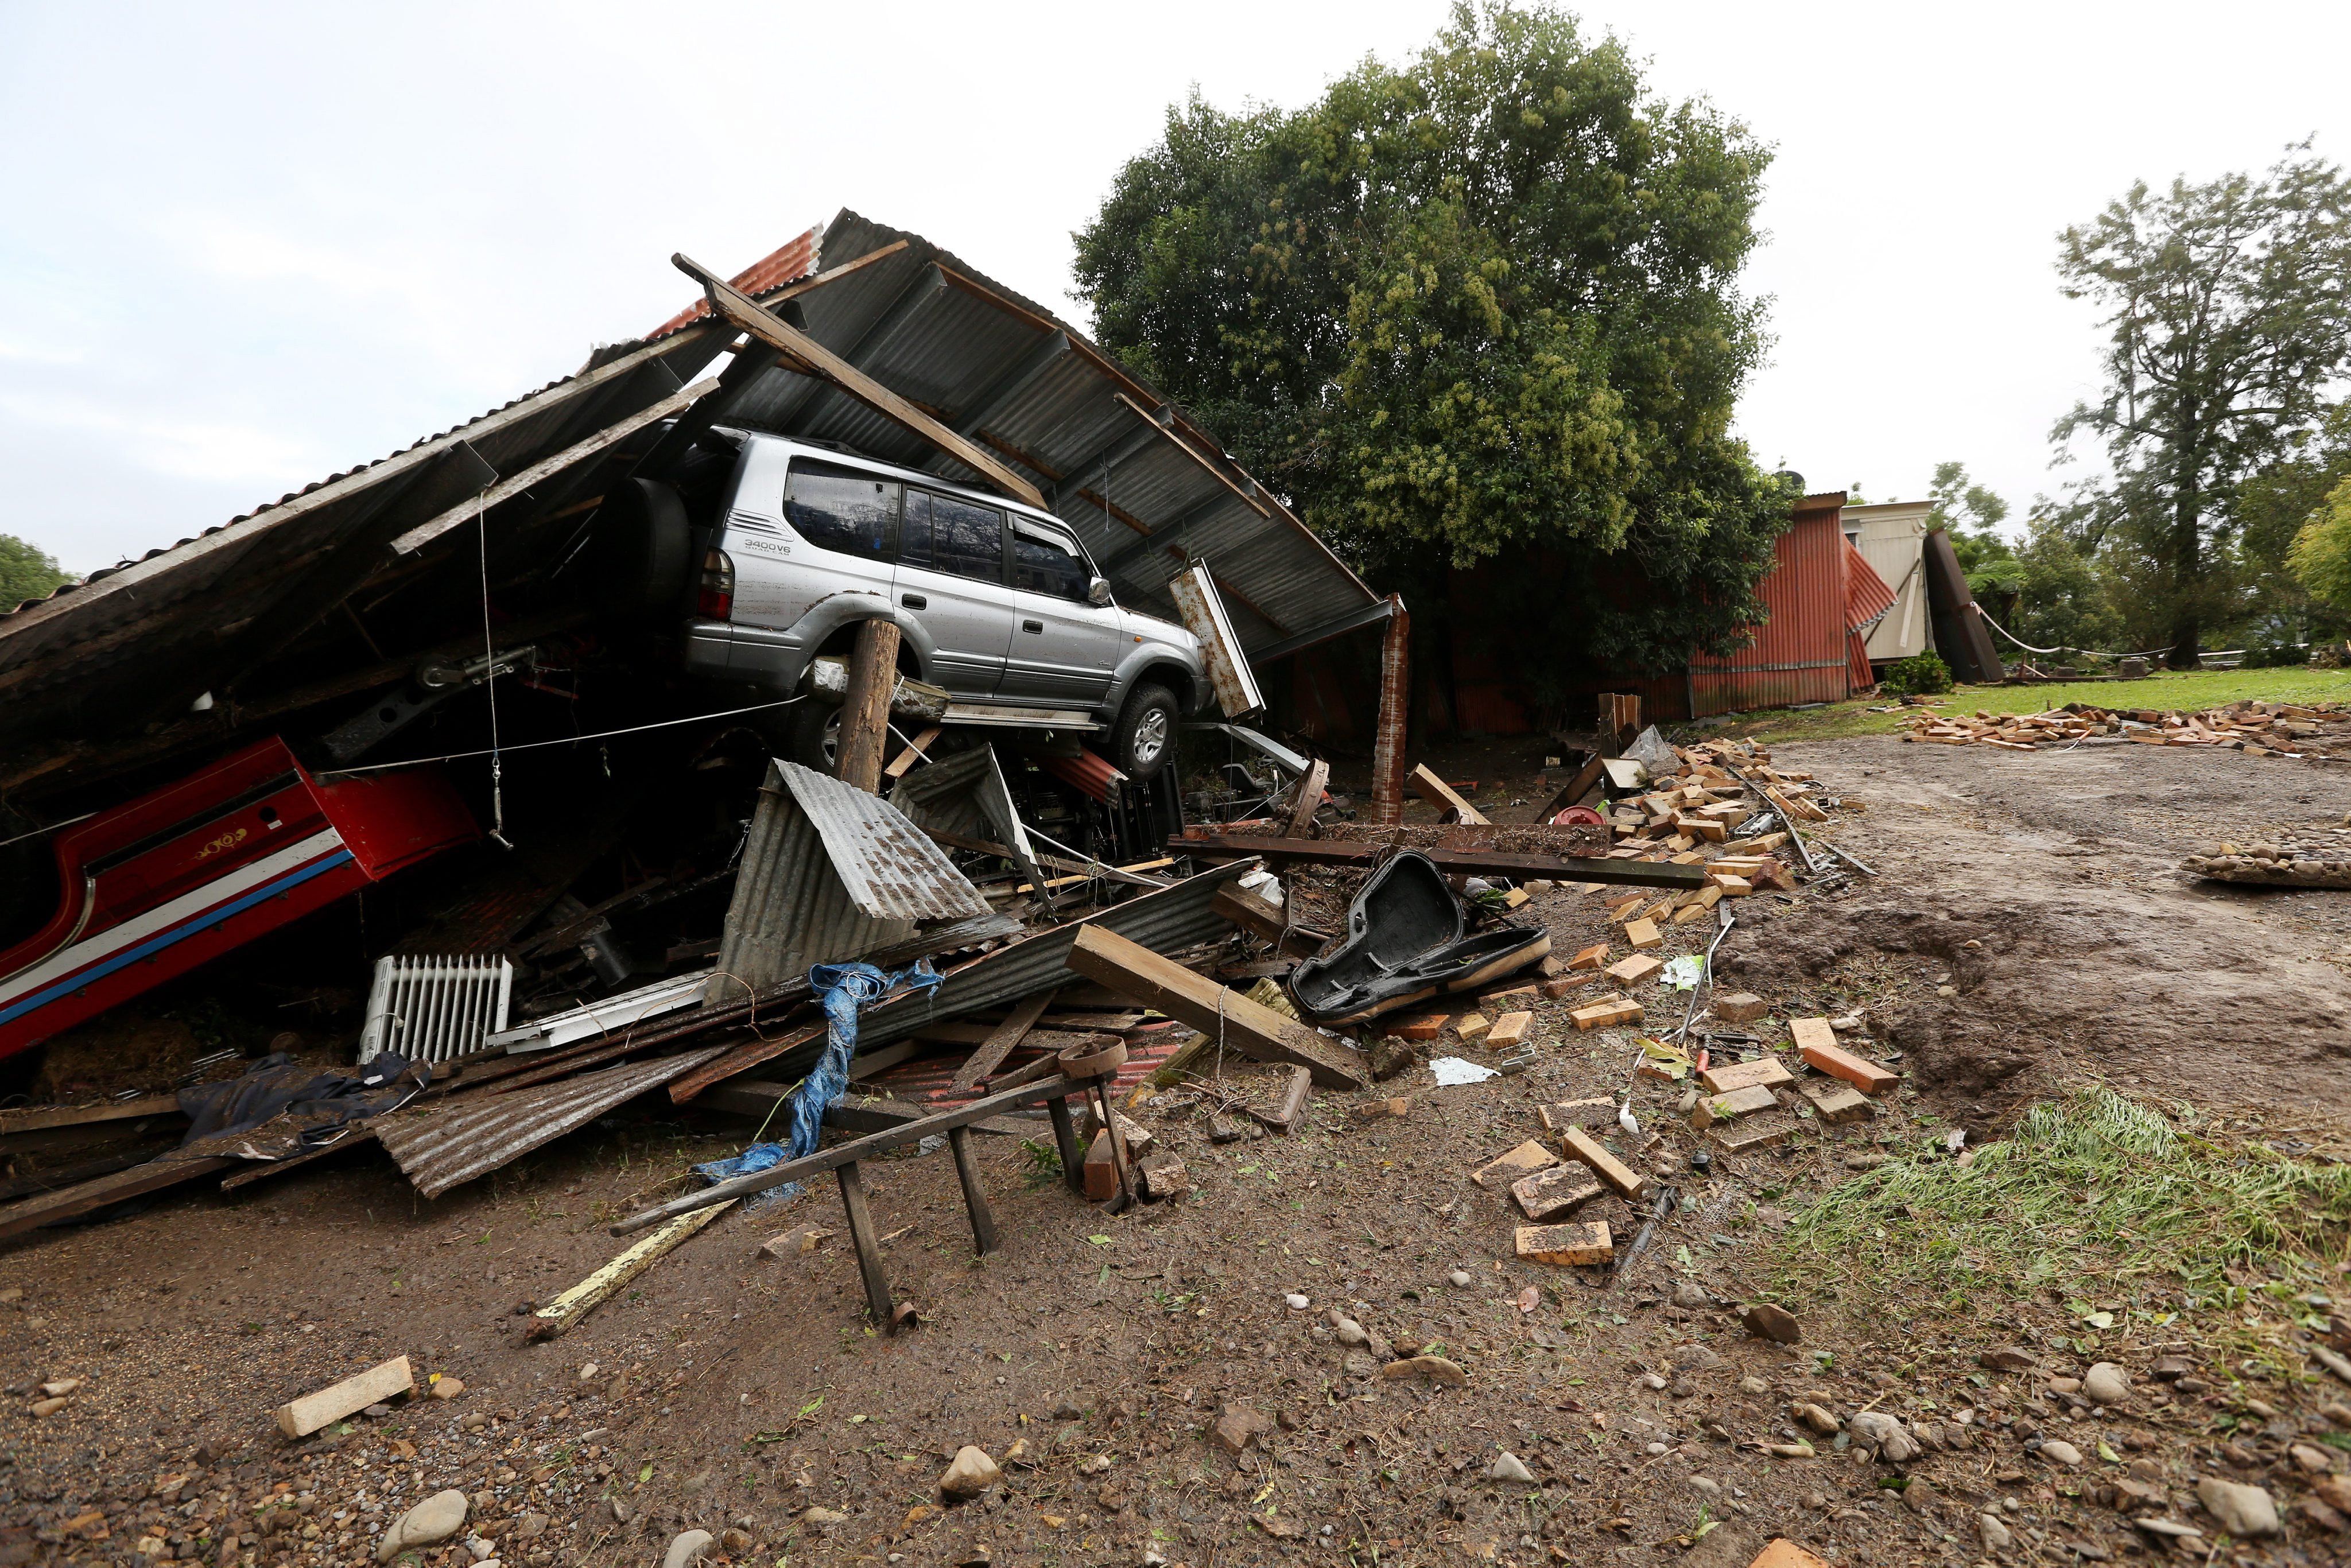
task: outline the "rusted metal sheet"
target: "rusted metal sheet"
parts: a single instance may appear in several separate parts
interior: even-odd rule
[[[917,920],[983,915],[990,912],[985,900],[939,848],[896,808],[871,794],[799,765],[774,760],[746,844],[706,1002],[713,1006],[737,1000],[802,973],[813,964],[850,958],[908,938]]]
[[[1220,707],[1227,718],[1238,718],[1263,708],[1264,699],[1207,562],[1200,561],[1176,575],[1166,585],[1184,624],[1201,643],[1203,659]]]
[[[1865,688],[1875,682],[1867,648],[1872,631],[1896,605],[1896,594],[1850,539],[1846,540],[1848,679],[1853,689]]]
[[[728,280],[734,287],[756,297],[815,273],[820,255],[821,228],[812,226]],[[710,316],[708,300],[702,298],[645,335],[648,340],[658,339]]]
[[[374,1119],[370,1127],[423,1197],[433,1197],[496,1169],[718,1055],[725,1047],[707,1047],[647,1061],[632,1062],[509,1093],[491,1092],[460,1096],[428,1109],[396,1113]]]
[[[1791,525],[1775,542],[1775,564],[1760,587],[1768,618],[1753,629],[1750,645],[1727,657],[1693,659],[1688,671],[1692,717],[1730,711],[1840,700],[1849,694],[1846,559],[1849,549],[1837,523],[1842,494],[1809,497],[1797,506]]]
[[[1039,768],[1100,801],[1109,803],[1127,781],[1126,776],[1107,759],[1092,750],[1081,747],[1073,757],[1041,755],[1033,758]]]

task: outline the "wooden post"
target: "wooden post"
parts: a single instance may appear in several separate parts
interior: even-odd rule
[[[968,1148],[968,1128],[956,1126],[948,1132],[950,1145],[972,1227],[977,1252],[984,1255],[996,1251],[1000,1246],[997,1226]]]
[[[847,695],[842,707],[836,774],[841,780],[869,792],[879,792],[901,634],[893,622],[871,617],[860,623],[849,672]]]
[[[1372,821],[1379,825],[1394,825],[1401,822],[1405,755],[1406,747],[1410,685],[1409,617],[1399,596],[1390,596],[1395,611],[1386,623],[1381,665],[1381,685],[1373,758]]]
[[[1063,1168],[1065,1184],[1071,1190],[1082,1194],[1084,1152],[1076,1135],[1071,1113],[1066,1098],[1057,1096],[1047,1101],[1046,1104]]]
[[[1119,1125],[1109,1091],[1111,1080],[1107,1076],[1095,1080],[1090,1087],[1091,1099],[1100,1117],[1119,1187],[1119,1195],[1109,1209],[1113,1214],[1123,1212],[1135,1201],[1128,1170],[1131,1164],[1123,1131]]]
[[[874,1322],[886,1330],[893,1328],[893,1305],[870,1217],[859,1166],[853,1161],[840,1166],[836,1172],[841,1186],[845,1214]]]

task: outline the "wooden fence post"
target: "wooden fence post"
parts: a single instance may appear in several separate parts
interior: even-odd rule
[[[835,775],[842,781],[870,792],[879,793],[887,737],[891,700],[896,678],[896,659],[901,639],[899,628],[891,621],[872,617],[860,623],[849,671],[847,691],[842,710]]]
[[[1382,655],[1380,695],[1373,758],[1372,821],[1380,825],[1395,825],[1401,821],[1410,688],[1409,617],[1399,596],[1390,596],[1395,610],[1386,624]]]

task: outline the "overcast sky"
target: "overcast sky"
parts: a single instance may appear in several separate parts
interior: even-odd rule
[[[665,258],[677,248],[731,272],[845,205],[932,238],[1022,292],[1069,309],[1070,235],[1193,83],[1217,104],[1302,103],[1367,54],[1401,58],[1441,26],[1440,0],[1105,5],[92,5],[0,0],[0,518],[80,572],[174,541],[313,480],[381,456],[576,369],[592,343],[641,334],[692,296]],[[2095,322],[2054,290],[2055,235],[2130,184],[2264,166],[2300,136],[2351,158],[2351,6],[2337,5],[1922,6],[1693,4],[1576,6],[1588,26],[1628,38],[1666,95],[1707,97],[1776,147],[1752,287],[1773,297],[1774,356],[1743,397],[1739,425],[1763,460],[1880,500],[1920,496],[1936,462],[1956,457],[2019,505],[2052,487],[2047,427],[2095,382]]]

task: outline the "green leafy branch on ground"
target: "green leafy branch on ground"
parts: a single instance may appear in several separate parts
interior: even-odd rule
[[[2095,1280],[2107,1295],[2132,1281],[2175,1280],[2179,1304],[2239,1299],[2247,1272],[2308,1281],[2351,1253],[2351,1167],[2298,1162],[2263,1145],[2210,1139],[2103,1085],[2032,1108],[2005,1141],[1982,1145],[1970,1163],[1924,1155],[1896,1160],[1834,1186],[1798,1218],[1784,1239],[1779,1283],[1793,1295],[1902,1296],[1958,1309],[2064,1286],[2082,1292]]]

